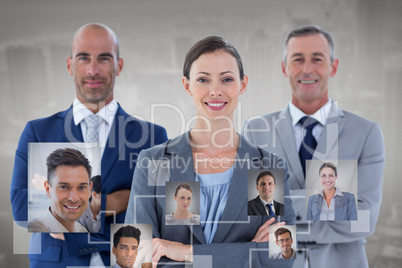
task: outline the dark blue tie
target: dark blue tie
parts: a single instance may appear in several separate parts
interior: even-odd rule
[[[303,134],[305,131],[305,135],[302,142],[300,147],[299,154],[300,159],[304,174],[305,176],[306,174],[306,160],[308,160],[312,159],[312,156],[317,145],[317,143],[312,133],[313,128],[319,123],[318,121],[313,118],[307,116],[303,116],[299,121],[299,122],[302,126],[303,130]]]
[[[268,208],[269,212],[269,216],[275,216],[275,214],[272,209],[272,204],[268,203],[270,204],[266,204],[266,205]]]

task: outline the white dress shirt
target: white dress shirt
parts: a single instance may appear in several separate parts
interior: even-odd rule
[[[263,204],[265,209],[267,213],[268,216],[269,214],[269,210],[267,206],[267,204],[271,204],[272,205],[271,207],[274,214],[276,215],[276,213],[273,200],[269,203],[263,199],[262,200],[261,196],[259,196],[260,199]]]
[[[110,130],[111,130],[114,120],[118,107],[117,102],[113,99],[110,103],[105,106],[100,110],[99,110],[97,114],[102,120],[99,121],[99,143],[101,150],[101,157],[103,154],[103,152],[106,145]],[[84,143],[86,138],[87,126],[84,119],[89,115],[94,114],[89,109],[76,98],[74,99],[73,106],[73,114],[74,124],[78,126],[80,124],[82,133],[83,135]]]

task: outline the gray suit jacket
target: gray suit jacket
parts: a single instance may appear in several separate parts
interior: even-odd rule
[[[350,193],[346,192],[342,192],[343,196],[335,195],[335,221],[357,220],[357,215],[355,199],[354,195]],[[325,202],[321,194],[315,194],[309,198],[307,213],[307,219],[309,220],[320,221],[320,215],[321,211],[322,203]]]
[[[267,215],[267,211],[266,211],[265,207],[261,201],[259,196],[256,197],[256,198],[249,201],[248,202],[248,215]],[[273,204],[274,202],[275,215],[284,215],[284,206],[282,203],[276,202],[274,199]]]
[[[289,195],[289,187],[286,162],[282,159],[266,151],[249,144],[241,137],[227,202],[216,233],[211,244],[207,245],[201,225],[165,225],[165,181],[194,181],[196,176],[194,171],[192,151],[189,141],[189,131],[163,144],[141,152],[138,161],[134,174],[131,193],[125,223],[151,223],[153,227],[153,236],[172,241],[176,241],[186,244],[193,244],[193,255],[200,255],[194,258],[194,265],[207,266],[208,260],[212,261],[213,267],[249,267],[250,261],[253,267],[284,267],[282,261],[268,260],[268,242],[259,243],[251,242],[260,226],[270,217],[267,216],[247,216],[247,169],[261,169],[274,168],[285,169],[285,179],[284,183],[285,195]],[[290,224],[294,224],[294,215],[290,198],[285,198],[285,214],[280,220]],[[166,259],[160,261],[170,261]],[[292,263],[286,266],[290,267]]]
[[[364,248],[365,238],[373,233],[378,217],[381,202],[383,175],[385,160],[383,137],[378,124],[348,112],[340,110],[337,106],[333,104],[325,127],[314,152],[313,159],[333,159],[358,160],[358,210],[363,211],[358,225],[367,229],[351,232],[351,222],[315,222],[309,225],[309,231],[304,234],[299,234],[298,241],[307,242],[313,245],[309,249],[310,267],[368,267]],[[299,158],[288,106],[282,111],[271,113],[244,123],[243,134],[251,142],[288,160],[291,193],[299,191],[298,196],[305,188],[305,182],[302,168]],[[297,203],[302,203],[299,198]]]

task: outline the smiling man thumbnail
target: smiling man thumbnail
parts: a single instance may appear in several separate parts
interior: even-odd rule
[[[277,229],[274,233],[276,241],[276,244],[280,247],[281,251],[276,254],[275,254],[271,257],[274,259],[296,259],[296,252],[292,247],[293,240],[292,237],[290,230],[282,227],[282,228]]]
[[[50,205],[46,213],[39,218],[34,219],[28,223],[28,228],[29,232],[88,232],[77,220],[83,215],[88,205],[91,194],[92,184],[90,180],[91,174],[91,167],[87,158],[80,151],[70,148],[64,149],[57,149],[48,156],[47,161],[47,180],[44,184],[46,194],[50,199]]]

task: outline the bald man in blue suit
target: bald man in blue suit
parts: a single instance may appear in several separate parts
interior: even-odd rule
[[[102,232],[89,237],[85,234],[62,234],[34,233],[31,239],[30,250],[36,248],[41,244],[41,254],[29,254],[30,262],[30,267],[56,267],[102,265],[110,266],[110,224],[114,222],[114,213],[117,223],[123,223],[129,198],[134,168],[137,157],[141,150],[166,141],[167,137],[165,129],[157,125],[144,121],[136,119],[127,114],[113,98],[115,78],[121,73],[123,66],[123,61],[119,56],[119,46],[117,36],[109,27],[101,24],[87,24],[78,29],[73,38],[71,57],[67,57],[67,67],[70,74],[73,78],[76,90],[76,98],[70,108],[49,117],[28,122],[21,136],[16,153],[14,169],[11,187],[11,200],[14,218],[19,223],[27,221],[28,142],[91,142],[89,134],[92,130],[86,120],[87,116],[97,115],[98,127],[94,134],[99,134],[98,145],[102,152],[101,169],[101,210],[115,212],[106,215],[102,212]]]

